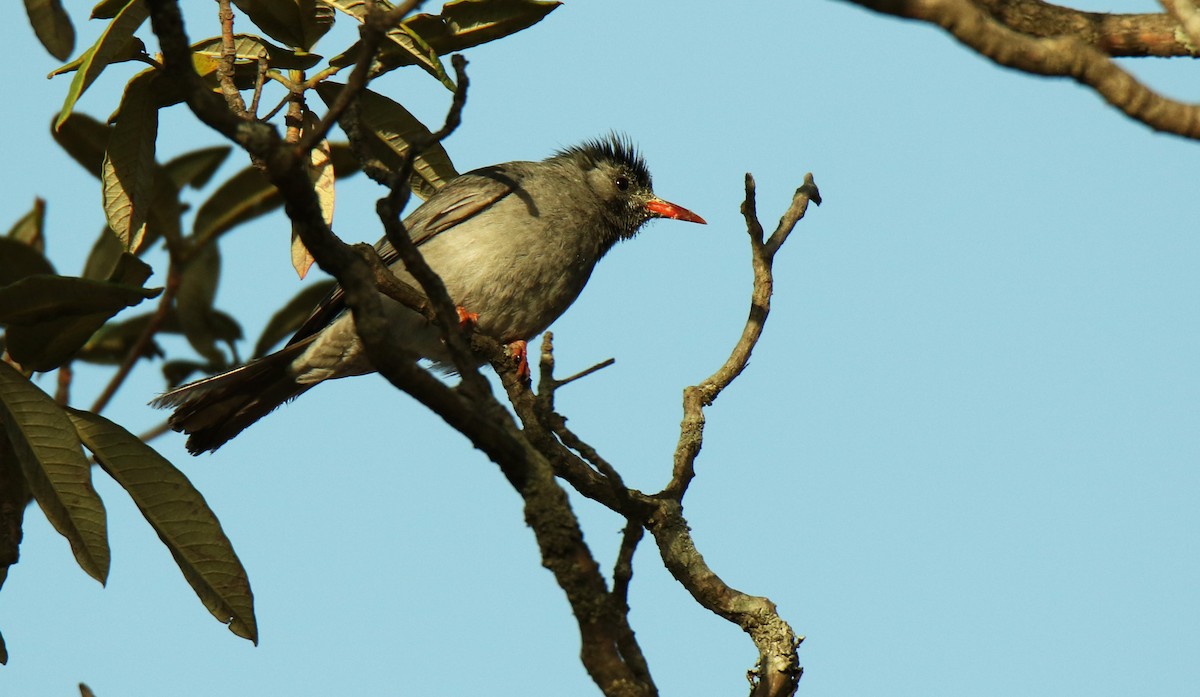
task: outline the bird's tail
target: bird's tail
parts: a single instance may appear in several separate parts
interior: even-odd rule
[[[214,451],[268,413],[312,387],[315,383],[299,384],[289,370],[290,363],[307,347],[307,342],[301,342],[232,370],[181,386],[154,399],[150,405],[159,408],[175,408],[167,423],[173,430],[188,434],[187,450],[194,455],[207,451]]]

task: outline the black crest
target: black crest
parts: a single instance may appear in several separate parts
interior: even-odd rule
[[[626,167],[636,180],[647,188],[651,188],[651,175],[645,162],[632,140],[626,135],[613,132],[604,137],[590,140],[558,151],[554,157],[576,158],[594,167],[602,163],[612,163]]]

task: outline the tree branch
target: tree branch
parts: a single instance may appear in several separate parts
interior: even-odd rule
[[[970,0],[849,0],[854,3],[881,13],[932,23],[942,27],[963,44],[1000,65],[1036,75],[1068,77],[1091,88],[1106,101],[1130,117],[1154,129],[1192,139],[1200,139],[1200,107],[1175,101],[1156,93],[1118,66],[1104,53],[1072,36],[1035,38],[1008,28]]]
[[[1198,55],[1195,43],[1189,44],[1180,33],[1180,23],[1166,14],[1115,14],[1083,11],[1035,0],[976,0],[977,4],[985,10],[995,19],[1014,31],[1038,38],[1070,36],[1110,56],[1117,57],[1182,57]]]

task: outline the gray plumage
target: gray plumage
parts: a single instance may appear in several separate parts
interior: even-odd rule
[[[455,305],[478,315],[476,330],[506,343],[528,340],[545,329],[571,305],[583,289],[596,263],[616,242],[634,236],[643,224],[656,216],[703,223],[694,213],[655,197],[646,165],[629,141],[616,135],[568,148],[541,162],[512,162],[479,169],[455,178],[409,215],[405,226],[431,268],[440,275]],[[194,454],[216,449],[275,408],[325,380],[373,372],[339,288],[321,303],[283,349],[233,370],[179,387],[155,399],[152,405],[176,409],[168,421],[172,429],[190,434],[186,447]],[[449,360],[437,331],[422,316],[384,296],[386,317],[408,338],[404,348],[443,365]],[[385,262],[400,279],[419,289],[391,246],[383,240],[377,246]]]

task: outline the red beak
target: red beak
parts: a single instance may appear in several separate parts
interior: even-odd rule
[[[673,219],[702,224],[706,224],[706,221],[696,214],[682,207],[658,198],[654,198],[646,203],[645,207],[654,217]]]

